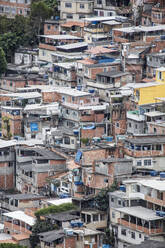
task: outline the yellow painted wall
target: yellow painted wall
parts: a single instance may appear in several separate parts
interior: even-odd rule
[[[160,84],[162,85],[153,86],[149,87],[141,88],[135,90],[135,97],[136,95],[136,91],[139,90],[140,96],[138,102],[139,105],[148,104],[157,102],[159,101],[154,98],[161,97],[165,97],[165,84]]]

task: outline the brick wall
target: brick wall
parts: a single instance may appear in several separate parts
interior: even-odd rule
[[[8,189],[13,189],[14,185],[14,176],[12,172],[11,174],[7,175],[0,175],[0,189],[5,189],[3,190]]]
[[[92,139],[94,137],[101,137],[104,133],[104,127],[96,127],[95,129],[87,130],[81,129],[81,138],[87,138]]]
[[[45,185],[46,179],[48,176],[48,171],[43,173],[38,173],[37,176],[37,186],[39,187],[43,187]]]
[[[44,35],[56,35],[60,34],[59,29],[59,27],[55,24],[45,23],[44,26]],[[48,28],[49,25],[49,30]]]
[[[107,149],[96,149],[98,150],[83,151],[83,165],[93,165],[91,164],[95,161],[93,160],[97,160],[107,158],[108,154],[106,150]]]

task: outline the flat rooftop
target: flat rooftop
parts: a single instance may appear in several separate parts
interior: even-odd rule
[[[130,75],[130,73],[128,72],[116,71],[118,72],[106,72],[98,73],[97,75],[103,76],[110,77],[114,78],[127,75]]]
[[[64,45],[58,46],[55,48],[66,50],[74,49],[78,48],[87,47],[88,45],[88,43],[84,42],[77,42],[79,43],[75,43]]]
[[[82,40],[82,38],[70,35],[38,35],[41,37],[50,39],[55,40]]]
[[[165,243],[163,242],[152,240],[147,240],[141,243],[142,244],[134,245],[130,245],[129,248],[165,248]]]
[[[159,111],[151,111],[153,112],[148,112],[143,114],[149,117],[154,117],[165,116],[165,113],[163,113]]]
[[[8,194],[10,195],[5,195],[5,198],[13,199],[22,200],[34,200],[32,199],[36,200],[37,199],[44,198],[40,195],[30,194]]]
[[[108,162],[106,163],[111,162],[132,162],[132,159],[122,158],[106,158],[108,159],[97,160],[97,162]]]
[[[163,137],[155,135],[155,137],[151,136],[153,137],[140,137],[139,135],[139,138],[126,138],[125,140],[131,143],[139,145],[150,144],[161,144],[163,143],[164,145],[165,141],[165,136],[161,136]]]
[[[165,182],[164,180],[160,180],[160,178],[156,179],[148,180],[140,180],[139,183],[144,186],[155,189],[162,192],[165,192]]]
[[[12,211],[14,212],[4,213],[2,214],[5,216],[10,217],[10,218],[19,220],[24,222],[31,226],[35,224],[35,218],[32,217],[26,214],[22,211]]]
[[[120,31],[126,33],[135,33],[140,32],[138,33],[145,32],[150,32],[154,31],[165,30],[165,25],[159,25],[155,26],[135,26],[120,28],[115,28],[112,30],[116,31]]]
[[[21,93],[15,93],[1,94],[0,95],[1,96],[9,97],[17,99],[25,99],[40,98],[41,96],[41,94],[37,92],[31,92],[30,94],[27,92],[23,92]]]
[[[136,207],[131,207],[115,208],[115,210],[117,210],[119,212],[129,215],[148,221],[155,220],[163,219],[164,218],[156,215],[156,211],[139,206],[134,206]]]

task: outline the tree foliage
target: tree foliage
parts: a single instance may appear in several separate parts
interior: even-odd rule
[[[41,220],[38,219],[32,229],[32,235],[30,237],[30,241],[31,247],[36,247],[39,242],[39,238],[38,234],[42,232],[45,232],[57,229],[59,228],[55,225],[52,225],[52,224],[45,221]]]
[[[42,32],[43,28],[44,21],[49,18],[53,15],[53,11],[51,7],[47,6],[47,4],[45,2],[41,1],[36,1],[31,4],[31,13],[30,18],[33,23],[33,27],[36,31],[37,29],[37,35],[38,35]]]
[[[0,16],[0,46],[4,51],[8,62],[12,62],[12,59],[14,55],[15,50],[21,46],[32,46],[36,44],[37,44],[37,38],[35,32],[34,32],[32,23],[30,19],[29,18],[18,15],[13,19],[8,19],[8,18],[4,16]]]
[[[5,73],[7,66],[6,57],[5,59],[5,54],[2,48],[0,46],[0,76],[4,73]]]
[[[0,248],[26,248],[28,247],[24,246],[16,244],[5,243],[3,244],[4,243],[0,244]]]
[[[76,209],[75,205],[74,205],[71,203],[64,203],[58,206],[54,205],[56,206],[50,206],[46,208],[43,208],[35,212],[35,216],[39,219],[41,215],[42,216],[53,213],[55,213],[53,214],[63,212]]]
[[[108,193],[111,192],[115,191],[117,188],[118,187],[116,182],[115,182],[110,186],[112,187],[106,188],[101,190],[95,198],[96,206],[99,210],[103,211],[107,211],[107,210],[109,207],[109,197]]]
[[[108,227],[105,231],[105,235],[103,239],[103,243],[105,244],[109,244],[112,245],[113,248],[115,244],[115,236],[114,231],[109,229]]]

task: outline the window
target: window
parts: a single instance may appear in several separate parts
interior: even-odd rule
[[[102,16],[104,16],[104,11],[100,11],[100,16],[104,17]]]
[[[49,25],[47,25],[47,29],[50,30],[51,28],[51,26]]]
[[[131,238],[134,239],[135,239],[135,233],[133,232],[131,232]]]
[[[68,8],[72,8],[72,3],[65,3],[65,7]]]
[[[79,15],[79,19],[84,19],[85,17],[85,15]]]
[[[97,4],[99,5],[102,4],[102,0],[97,0]]]
[[[144,166],[151,166],[151,159],[147,159],[149,160],[144,160]]]
[[[73,140],[72,138],[71,143],[74,144],[74,139]]]
[[[114,198],[112,196],[111,201],[112,202],[114,202]]]
[[[104,221],[105,220],[105,216],[106,215],[102,214],[100,216],[100,221]]]
[[[157,129],[155,127],[154,129],[154,133],[157,133]]]
[[[121,205],[121,200],[118,200],[118,205]]]
[[[139,234],[139,238],[143,237],[141,236],[143,235]]]
[[[156,145],[156,150],[162,151],[161,150],[161,145]]]
[[[73,15],[71,14],[67,14],[67,19],[73,19]]]
[[[131,129],[131,123],[128,123],[128,125]]]
[[[84,4],[81,4],[80,2],[80,8],[83,9],[84,9]]]
[[[138,127],[136,123],[135,125],[135,129],[139,128]]]
[[[116,126],[118,129],[120,126],[120,125],[117,121]]]
[[[31,138],[34,139],[36,138],[36,135],[35,134],[31,134]]]
[[[141,166],[142,165],[142,161],[140,160],[138,160],[136,164],[137,166]]]
[[[161,81],[162,77],[162,72],[159,71],[158,74],[158,79],[160,79]]]
[[[68,137],[64,137],[64,144],[70,144],[70,138]]]
[[[126,236],[126,229],[121,228],[123,229],[121,229],[121,234],[125,236]]]
[[[72,96],[72,102],[76,101],[75,100],[74,96],[73,98]]]
[[[99,215],[95,214],[93,216],[93,221],[98,221],[98,216]]]
[[[115,212],[112,212],[112,217],[114,220],[115,216]]]
[[[45,56],[46,54],[45,50],[42,50],[42,56]]]

